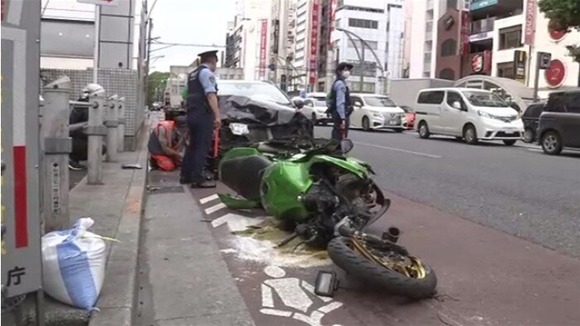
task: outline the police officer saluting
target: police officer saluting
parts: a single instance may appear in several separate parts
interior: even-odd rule
[[[187,88],[187,120],[190,137],[190,143],[186,150],[183,160],[180,182],[183,184],[190,183],[195,188],[212,188],[216,186],[214,181],[210,181],[205,178],[203,174],[204,167],[207,165],[207,161],[212,142],[213,130],[221,127],[221,117],[218,104],[216,79],[213,73],[216,69],[218,60],[217,51],[208,51],[199,54],[200,64],[197,68],[189,74]]]
[[[346,83],[346,80],[350,75],[353,65],[345,62],[338,63],[336,70],[336,78],[331,89],[330,100],[330,112],[334,123],[332,133],[332,138],[339,141],[347,137],[349,125],[349,117],[353,109],[351,105],[350,94],[349,89]]]

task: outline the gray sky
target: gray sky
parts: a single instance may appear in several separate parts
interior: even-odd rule
[[[158,0],[153,10],[152,16],[153,20],[153,37],[160,37],[159,41],[169,43],[208,44],[225,45],[225,37],[227,29],[227,22],[233,20],[235,8],[235,0]],[[196,57],[197,53],[212,49],[208,47],[176,46],[150,53],[152,58],[161,54],[166,57],[155,60],[152,71],[168,71],[170,65],[189,65]],[[153,45],[152,50],[163,47],[165,45]],[[148,0],[150,6],[156,0]]]

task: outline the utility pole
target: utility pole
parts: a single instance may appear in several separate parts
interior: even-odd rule
[[[146,55],[147,61],[145,77],[144,90],[145,95],[144,96],[145,100],[145,104],[148,105],[148,93],[149,87],[148,83],[149,79],[150,59],[151,49],[151,45],[152,37],[151,37],[153,25],[152,22],[152,18],[148,18],[148,34],[146,50]]]
[[[359,67],[360,73],[360,77],[359,92],[363,92],[364,88],[364,78],[365,54],[365,48],[364,43],[363,45],[361,41],[361,56],[360,69]]]

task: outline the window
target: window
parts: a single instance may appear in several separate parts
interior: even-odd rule
[[[367,8],[355,6],[351,6],[347,5],[348,6],[344,6],[341,8],[345,10],[356,11],[366,12],[375,13],[384,14],[384,10],[383,9]]]
[[[465,105],[462,99],[460,94],[457,92],[452,91],[448,91],[447,94],[447,104],[451,107],[453,108],[453,103],[455,102],[459,102],[462,108],[466,106]]]
[[[363,46],[363,44],[360,40],[356,39],[354,41],[349,39],[348,46],[349,48],[353,48],[355,47],[359,49]],[[366,44],[368,44],[368,46],[374,50],[377,50],[378,48],[378,42],[374,41],[365,40]],[[368,49],[368,48],[365,44],[365,48]]]
[[[567,111],[573,113],[580,113],[580,92],[573,92],[567,94],[568,100],[567,107]]]
[[[457,9],[458,7],[458,1],[456,0],[447,0],[447,9]]]
[[[499,31],[499,50],[518,48],[522,46],[521,40],[522,36],[522,25],[501,29]]]
[[[514,67],[514,63],[512,62],[507,62],[505,63],[498,63],[497,66],[497,76],[500,77],[508,78],[513,79],[515,78]]]
[[[441,56],[443,57],[456,55],[457,51],[457,41],[454,39],[446,39],[441,45]]]
[[[373,29],[378,29],[378,21],[370,20],[363,19],[349,18],[349,26],[352,27],[362,28]]]
[[[454,73],[454,71],[453,70],[449,68],[446,68],[439,72],[439,78],[447,80],[455,80]]]
[[[538,118],[542,112],[544,107],[544,104],[533,104],[529,106],[524,113],[524,117],[527,117]]]
[[[420,93],[418,99],[418,103],[423,104],[440,104],[443,102],[444,96],[444,91],[426,91]]]

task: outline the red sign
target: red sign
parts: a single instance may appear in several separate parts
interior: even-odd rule
[[[264,79],[266,74],[266,59],[267,37],[267,26],[268,22],[266,19],[262,19],[261,21],[260,36],[260,41],[259,64],[259,77],[260,79]]]
[[[550,20],[548,30],[549,34],[552,40],[557,42],[558,41],[562,40],[567,33],[567,31],[565,30],[556,30],[550,27],[552,25]]]
[[[319,13],[319,5],[318,0],[314,0],[312,5],[311,26],[310,54],[309,69],[309,84],[312,85],[316,84],[317,74],[317,59],[318,49],[320,16]]]
[[[338,0],[331,0],[331,11],[329,24],[330,28],[330,32],[328,38],[329,46],[332,46],[332,34],[334,30],[335,19],[336,15],[337,4]]]
[[[1,21],[4,22],[5,15],[6,1],[7,0],[1,0]]]
[[[484,69],[483,67],[484,72],[488,73],[489,74],[491,73],[492,63],[492,51],[490,50],[486,50],[483,52],[484,60]]]
[[[530,45],[534,45],[535,34],[536,24],[537,0],[527,0],[526,10],[525,17],[525,27],[524,40],[524,44]]]
[[[460,11],[461,18],[460,39],[461,40],[459,50],[459,55],[470,54],[470,43],[469,39],[470,33],[470,18],[469,11]]]
[[[556,88],[561,87],[564,82],[566,75],[566,68],[563,62],[557,59],[555,59],[550,62],[550,67],[545,70],[545,79],[547,83],[549,88]]]
[[[478,53],[473,56],[471,60],[471,65],[473,72],[474,72],[478,73],[483,71],[484,67],[484,57],[482,53]]]

